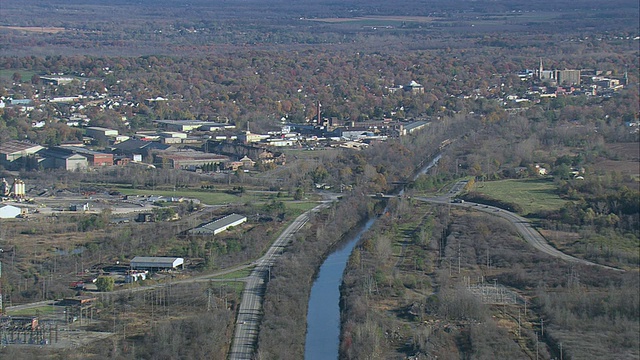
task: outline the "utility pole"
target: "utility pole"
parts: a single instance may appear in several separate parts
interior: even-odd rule
[[[442,258],[444,253],[445,233],[445,229],[443,226],[442,233],[440,242],[439,257],[440,262],[442,262]]]
[[[461,266],[461,241],[459,238],[458,243],[458,274],[460,274]]]
[[[521,335],[521,324],[520,309],[518,309],[518,335],[519,339]]]

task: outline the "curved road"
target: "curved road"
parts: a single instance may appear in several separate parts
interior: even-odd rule
[[[454,206],[462,207],[489,213],[493,215],[501,217],[511,222],[527,243],[545,254],[568,261],[591,266],[597,266],[611,270],[618,271],[624,271],[624,270],[600,264],[595,263],[566,254],[551,246],[541,234],[532,227],[528,219],[506,210],[491,206],[468,202],[458,203],[452,203],[451,198],[457,195],[466,185],[466,181],[461,181],[456,183],[448,193],[443,196],[427,198],[425,197],[413,197],[417,200],[440,204],[450,204]]]

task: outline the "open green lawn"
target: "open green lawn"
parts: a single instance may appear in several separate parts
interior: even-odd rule
[[[311,209],[318,205],[318,203],[314,202],[306,202],[299,201],[301,202],[295,201],[297,202],[285,202],[285,205],[288,210],[291,210],[292,213],[297,214],[301,214],[306,211]]]
[[[0,71],[0,77],[4,80],[11,80],[13,76],[14,73],[19,73],[21,76],[21,81],[24,82],[30,81],[31,77],[36,73],[35,71],[25,70],[7,69],[3,69],[1,70]]]
[[[31,308],[20,310],[8,310],[6,315],[15,316],[30,316],[38,314],[42,315],[47,314],[55,313],[57,309],[61,309],[51,305],[45,305],[35,308]]]
[[[251,273],[253,269],[254,268],[248,268],[240,270],[217,277],[217,279],[227,279],[231,280],[235,279],[248,277]]]
[[[556,193],[556,188],[553,180],[541,179],[510,179],[506,180],[483,182],[478,182],[473,190],[486,195],[506,202],[519,204],[524,209],[523,215],[534,213],[544,210],[553,210],[561,208],[567,201],[560,198]]]
[[[215,205],[236,203],[241,204],[259,202],[269,202],[274,200],[284,202],[286,208],[294,214],[298,215],[318,205],[314,196],[310,197],[309,201],[293,201],[292,196],[283,196],[277,197],[276,193],[270,192],[247,191],[243,194],[232,194],[222,191],[202,191],[190,189],[166,190],[153,190],[124,188],[111,188],[116,189],[121,193],[125,195],[143,195],[148,196],[150,195],[172,197],[181,197],[198,199],[203,203],[209,205]]]

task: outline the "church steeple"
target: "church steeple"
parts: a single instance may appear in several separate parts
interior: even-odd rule
[[[539,79],[542,79],[543,69],[543,62],[541,57],[540,60],[538,75]]]

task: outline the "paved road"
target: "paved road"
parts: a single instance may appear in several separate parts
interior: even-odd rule
[[[256,266],[247,280],[239,308],[234,336],[233,343],[229,357],[230,360],[238,360],[251,359],[256,347],[262,310],[262,299],[265,288],[265,281],[269,275],[270,269],[273,265],[284,249],[290,242],[297,231],[309,220],[309,216],[311,212],[316,212],[329,205],[325,203],[318,206],[311,210],[306,212],[298,217],[278,238],[263,257],[254,262]]]
[[[311,214],[329,206],[338,197],[334,197],[328,200],[299,216],[285,229],[268,250],[264,256],[254,262],[219,271],[209,274],[152,285],[116,290],[103,295],[110,296],[121,293],[133,293],[150,290],[156,288],[162,288],[171,284],[216,281],[232,281],[228,279],[217,280],[216,277],[248,268],[254,267],[250,276],[233,280],[246,282],[239,309],[234,337],[229,359],[251,359],[256,346],[262,312],[262,298],[265,288],[265,281],[269,275],[270,269],[292,239],[295,233],[306,224]],[[7,307],[6,310],[14,311],[40,307],[46,305],[54,305],[54,299],[38,302]]]
[[[466,185],[466,181],[460,181],[454,185],[446,195],[428,198],[422,197],[413,197],[417,200],[441,204],[450,204],[453,206],[462,207],[484,212],[501,217],[511,222],[526,242],[535,248],[550,256],[556,257],[568,261],[593,266],[597,266],[616,271],[625,271],[620,269],[600,264],[595,263],[566,254],[551,246],[541,234],[531,226],[529,220],[509,211],[492,206],[484,205],[470,202],[456,203],[451,202],[451,199],[457,195]]]

